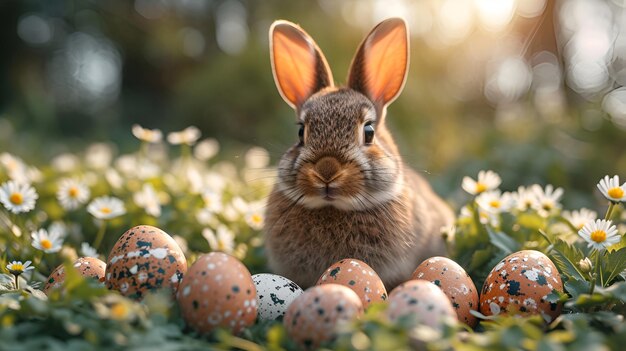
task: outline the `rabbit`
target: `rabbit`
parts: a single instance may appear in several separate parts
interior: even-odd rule
[[[272,72],[280,95],[296,111],[299,141],[285,152],[278,164],[277,181],[268,197],[264,230],[269,269],[292,280],[303,288],[314,285],[324,270],[341,259],[350,258],[362,260],[376,270],[388,290],[409,279],[416,266],[428,257],[446,254],[441,228],[453,224],[453,212],[423,178],[404,164],[390,132],[385,126],[386,108],[400,94],[406,79],[409,61],[409,43],[406,23],[401,18],[392,18],[379,23],[361,43],[352,61],[346,87],[335,87],[331,71],[323,54],[311,37],[297,25],[284,20],[275,21],[270,28],[270,51]]]

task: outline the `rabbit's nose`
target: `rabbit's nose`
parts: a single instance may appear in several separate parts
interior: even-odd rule
[[[315,169],[318,174],[324,182],[329,183],[336,178],[339,173],[340,169],[340,164],[334,157],[326,156],[317,161],[315,165]]]

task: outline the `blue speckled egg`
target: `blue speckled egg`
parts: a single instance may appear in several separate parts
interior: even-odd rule
[[[261,273],[252,276],[257,292],[257,298],[258,318],[261,320],[274,320],[283,317],[291,303],[304,292],[297,284],[282,276],[273,274]]]

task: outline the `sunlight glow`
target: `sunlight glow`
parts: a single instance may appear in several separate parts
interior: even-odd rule
[[[516,0],[475,0],[474,2],[478,16],[483,28],[489,31],[499,31],[505,28],[511,22],[516,6]]]

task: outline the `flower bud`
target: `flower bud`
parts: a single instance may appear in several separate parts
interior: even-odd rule
[[[586,258],[580,260],[578,264],[578,265],[583,273],[588,273],[592,271],[593,267],[593,265],[591,261],[588,257],[584,257]]]

